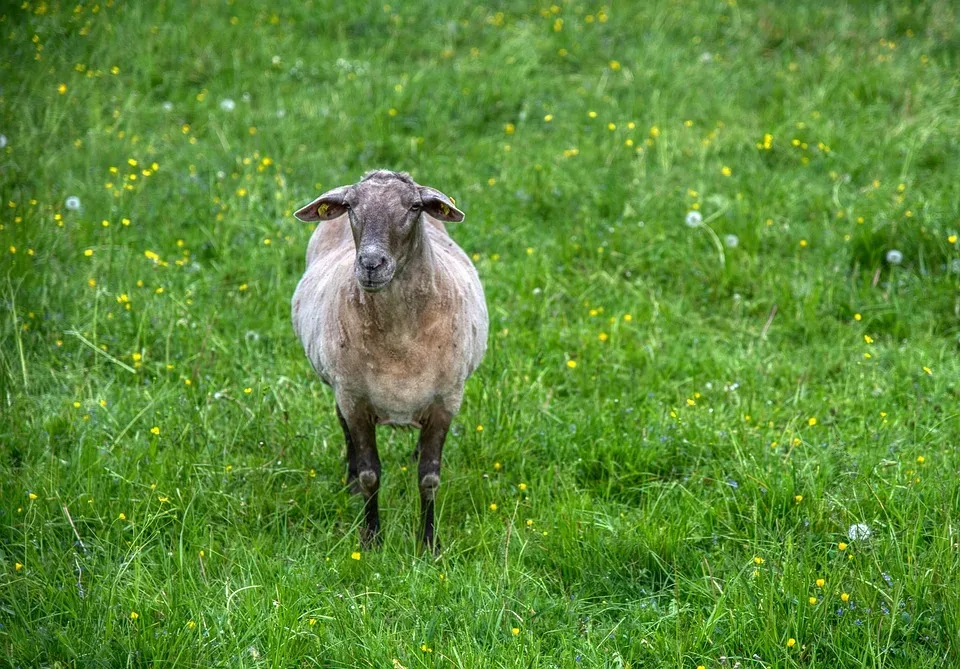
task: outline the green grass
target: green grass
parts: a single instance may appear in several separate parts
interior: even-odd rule
[[[939,667],[960,665],[960,189],[960,18],[952,2],[673,2],[541,5],[502,1],[490,10],[461,3],[293,3],[270,10],[239,2],[31,2],[5,4],[0,22],[0,131],[8,141],[0,153],[0,655],[11,666],[721,667]],[[383,549],[355,558],[363,509],[344,489],[343,444],[330,392],[314,377],[288,319],[310,231],[291,212],[323,191],[378,167],[401,169],[456,198],[468,219],[450,232],[476,260],[491,314],[490,344],[448,441],[438,505],[443,552],[437,560],[416,551],[417,494],[411,432],[381,430]],[[869,539],[847,537],[856,522],[871,528]],[[692,209],[700,209],[704,226],[684,225]]]

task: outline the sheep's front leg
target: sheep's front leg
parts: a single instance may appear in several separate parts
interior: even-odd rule
[[[435,537],[434,523],[435,515],[435,496],[440,483],[440,471],[443,447],[453,415],[441,407],[435,407],[430,410],[422,427],[417,448],[420,457],[418,469],[419,485],[421,500],[421,538],[424,546],[435,553],[439,551],[439,542]]]
[[[357,487],[364,498],[365,524],[361,531],[361,540],[363,545],[369,547],[380,543],[380,525],[378,503],[378,493],[380,485],[381,465],[376,445],[375,420],[370,411],[352,411],[349,416],[343,416],[344,433],[348,435],[348,467],[355,467]],[[353,457],[349,458],[352,445]]]

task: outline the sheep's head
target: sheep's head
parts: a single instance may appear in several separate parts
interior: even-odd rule
[[[376,292],[386,287],[423,241],[424,230],[421,215],[425,213],[440,221],[462,221],[464,216],[447,196],[437,190],[416,184],[407,174],[380,170],[367,173],[359,183],[336,188],[327,192],[294,214],[301,221],[327,221],[348,215],[356,246],[355,275],[361,289],[370,292]]]

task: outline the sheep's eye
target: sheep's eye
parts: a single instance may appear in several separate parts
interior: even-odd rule
[[[416,203],[411,206],[410,211],[414,213],[418,213],[423,210],[423,205],[420,203]]]

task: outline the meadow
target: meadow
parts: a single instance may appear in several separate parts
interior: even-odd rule
[[[945,667],[960,665],[960,18],[954,2],[680,1],[527,3],[291,3],[27,0],[0,7],[0,663],[12,667],[747,667]],[[455,198],[467,220],[447,227],[479,268],[492,321],[488,349],[447,442],[437,509],[441,555],[418,551],[415,432],[381,429],[383,547],[360,548],[361,500],[346,491],[343,441],[330,392],[312,372],[290,325],[289,305],[312,229],[291,214],[319,194],[379,167],[401,170]]]

